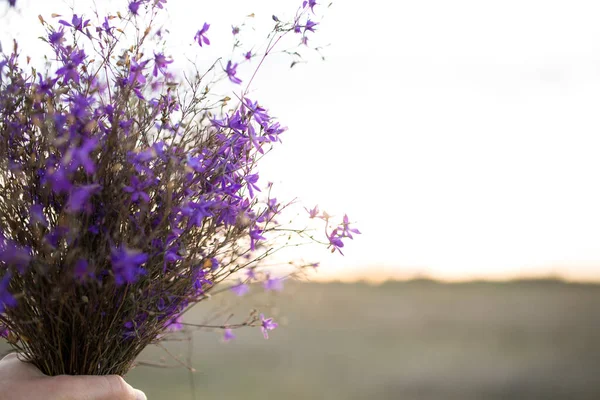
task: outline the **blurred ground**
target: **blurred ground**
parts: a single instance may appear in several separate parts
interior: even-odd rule
[[[238,329],[235,342],[222,344],[218,332],[194,332],[193,351],[194,381],[197,400],[257,399],[340,400],[367,399],[378,400],[449,399],[600,399],[600,286],[546,281],[490,283],[443,284],[427,281],[387,283],[378,287],[365,284],[288,284],[284,293],[275,297],[259,295],[251,300],[286,325],[272,332],[270,340],[265,341],[257,328]],[[188,370],[183,368],[169,369],[138,367],[127,376],[127,380],[147,393],[150,400],[193,399]],[[200,322],[206,314],[233,299],[227,295],[201,304],[186,319]],[[153,362],[166,355],[168,363],[174,363],[161,348],[149,348],[140,359]],[[185,357],[190,342],[168,342],[167,347],[171,353]],[[243,319],[249,307],[247,303],[236,311],[236,319]],[[278,309],[268,308],[274,302]]]

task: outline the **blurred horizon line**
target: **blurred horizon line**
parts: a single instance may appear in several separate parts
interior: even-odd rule
[[[312,282],[333,283],[337,282],[346,283],[362,282],[372,284],[380,284],[388,282],[401,282],[428,281],[444,283],[465,283],[486,282],[495,283],[528,282],[534,281],[594,284],[600,284],[600,267],[585,271],[558,272],[555,268],[535,272],[531,271],[519,273],[447,274],[423,271],[417,271],[398,267],[391,270],[387,268],[350,268],[346,270],[335,269],[329,270],[325,267],[321,267],[317,270],[306,274],[307,280]]]
[[[477,284],[508,284],[531,283],[550,283],[580,285],[600,285],[600,280],[570,280],[557,276],[535,277],[518,277],[511,279],[463,279],[449,280],[423,276],[425,277],[417,277],[402,279],[393,278],[382,280],[354,279],[356,280],[327,279],[317,280],[313,279],[299,280],[295,282],[310,284],[365,284],[377,286],[381,285],[397,283],[403,284],[420,283],[445,284],[450,285]]]

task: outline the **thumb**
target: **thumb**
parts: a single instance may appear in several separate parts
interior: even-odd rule
[[[62,375],[52,378],[48,381],[52,387],[52,391],[58,394],[67,395],[66,399],[89,400],[148,400],[143,392],[134,388],[125,382],[123,378],[117,375],[101,376],[78,376]]]

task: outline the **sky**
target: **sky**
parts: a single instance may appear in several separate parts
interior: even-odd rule
[[[447,280],[494,279],[556,275],[575,280],[600,280],[600,119],[600,25],[596,24],[600,3],[593,1],[509,0],[497,3],[472,0],[374,1],[340,0],[328,8],[320,4],[314,9],[323,19],[311,43],[323,45],[324,62],[313,53],[308,62],[289,69],[290,58],[276,55],[260,70],[251,93],[289,128],[282,145],[269,154],[261,168],[261,179],[273,181],[279,199],[298,197],[307,208],[316,205],[339,218],[346,212],[363,234],[347,244],[344,257],[329,254],[321,248],[304,248],[297,254],[322,261],[317,279],[366,279],[407,278],[424,275]],[[193,53],[194,62],[205,63],[221,54],[230,54],[231,25],[240,23],[246,14],[255,13],[253,27],[241,32],[255,38],[272,25],[271,15],[290,16],[302,2],[286,0],[221,0],[217,2],[167,1],[173,46],[168,49],[175,55]],[[21,11],[10,11],[0,2],[0,38],[6,47],[7,38],[17,35],[22,47],[35,55],[42,49],[36,40],[37,14],[68,13],[68,2],[20,0]],[[210,23],[211,46],[200,53],[192,45],[192,37],[205,21]],[[249,79],[252,64],[239,69],[241,79]],[[79,0],[76,9],[85,11],[90,1]],[[125,2],[115,0],[101,3],[121,5]]]

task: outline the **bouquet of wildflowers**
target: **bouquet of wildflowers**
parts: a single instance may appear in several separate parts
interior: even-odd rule
[[[228,285],[240,295],[247,291],[246,283],[264,277],[266,286],[278,286],[278,279],[258,272],[256,267],[278,247],[266,244],[281,233],[290,234],[277,220],[284,208],[271,194],[271,184],[260,186],[257,164],[286,131],[261,104],[247,97],[248,88],[237,75],[237,63],[259,57],[259,66],[283,37],[296,35],[304,45],[317,24],[311,20],[316,4],[315,0],[304,1],[292,21],[286,24],[273,16],[275,26],[263,53],[243,52],[237,60],[218,60],[204,71],[178,78],[170,69],[173,59],[158,49],[163,36],[153,25],[167,0],[139,0],[126,3],[127,10],[94,20],[75,14],[69,17],[53,15],[54,25],[39,17],[47,32],[43,39],[50,49],[45,72],[22,68],[17,43],[9,54],[0,53],[0,317],[2,333],[22,356],[47,374],[126,374],[143,348],[164,338],[166,332],[181,326],[180,317],[190,306],[207,298],[216,286]],[[335,251],[343,246],[342,239],[360,232],[350,227],[347,217],[338,225],[330,225],[330,217],[314,208],[308,217],[324,219],[326,238],[322,242]],[[238,326],[259,326],[265,335],[277,325],[271,318],[254,316]],[[214,96],[211,88],[222,79],[241,90],[231,96]],[[201,47],[209,45],[209,23],[198,27],[194,40]]]

